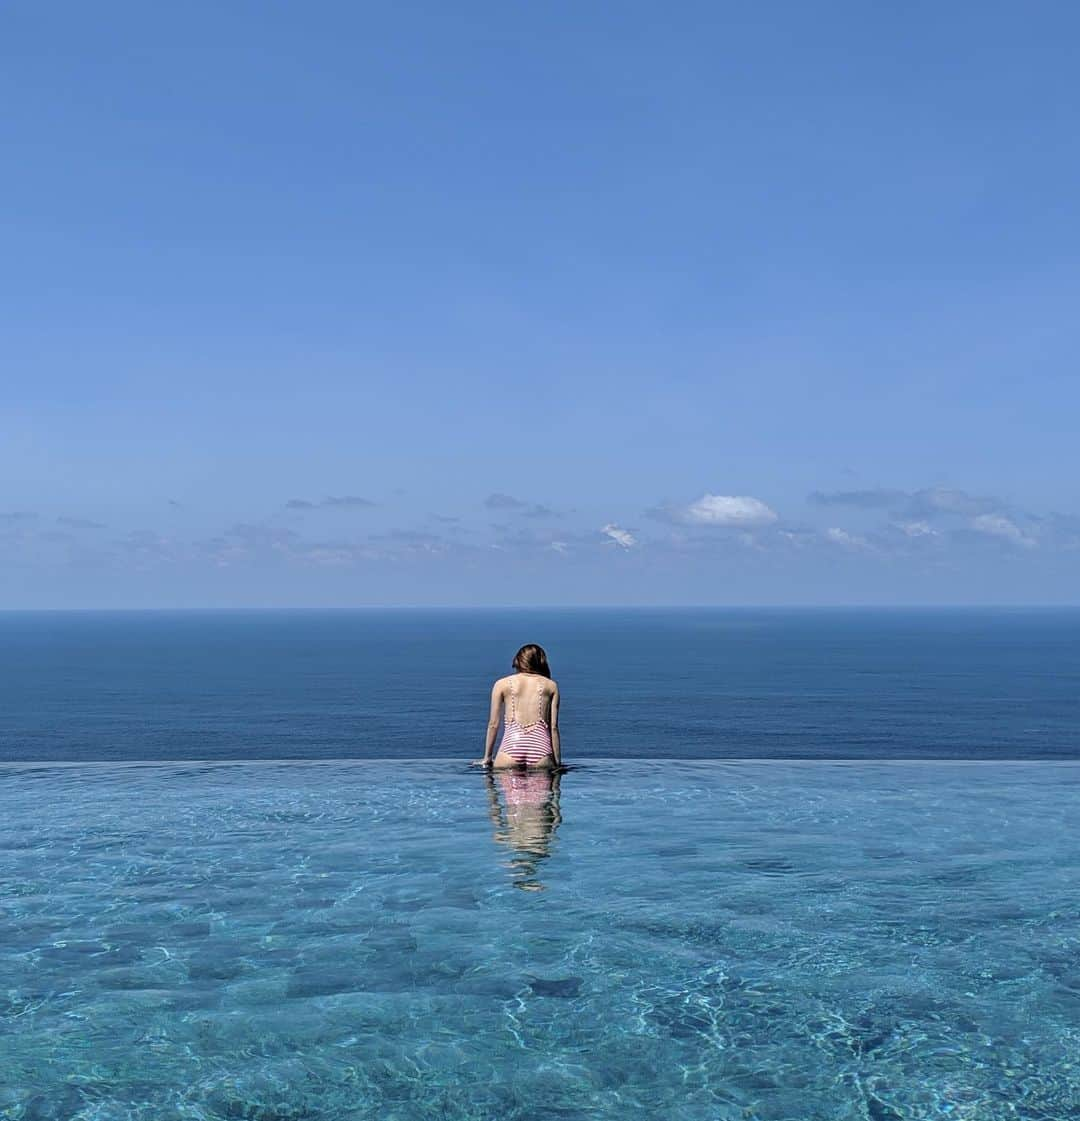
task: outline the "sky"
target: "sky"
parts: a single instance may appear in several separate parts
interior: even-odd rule
[[[1080,601],[1080,490],[1075,431],[1080,413],[1079,9],[1070,3],[852,3],[429,2],[13,3],[0,10],[0,200],[0,608],[542,604],[1066,604]]]

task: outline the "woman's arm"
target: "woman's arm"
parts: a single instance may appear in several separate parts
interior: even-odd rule
[[[477,761],[479,765],[488,766],[492,764],[495,744],[501,719],[501,710],[503,698],[501,682],[496,682],[492,689],[485,741],[484,756],[482,760]]]
[[[558,723],[559,709],[559,692],[556,684],[551,698],[550,727],[553,757],[556,766],[561,766],[561,740]]]

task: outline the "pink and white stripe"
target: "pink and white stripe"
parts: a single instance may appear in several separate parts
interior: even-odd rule
[[[515,719],[504,722],[503,736],[498,751],[507,755],[519,764],[535,765],[552,755],[552,747],[550,730],[546,722],[538,721],[529,725],[522,725]]]
[[[553,754],[550,727],[543,717],[544,693],[541,689],[537,697],[537,721],[525,725],[517,719],[517,694],[513,680],[509,688],[509,702],[505,716],[503,735],[498,751],[508,756],[517,764],[535,765],[545,760]]]

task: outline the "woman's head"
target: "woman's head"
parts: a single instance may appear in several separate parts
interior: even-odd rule
[[[513,659],[512,666],[517,672],[538,674],[550,678],[551,675],[546,653],[541,646],[534,644],[528,644],[521,647]]]

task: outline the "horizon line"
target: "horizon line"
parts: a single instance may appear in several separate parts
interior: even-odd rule
[[[0,614],[155,613],[344,612],[389,611],[677,611],[864,610],[899,611],[949,610],[966,611],[993,610],[1079,610],[1080,602],[1041,603],[1009,602],[981,602],[967,603],[939,602],[887,603],[866,601],[846,603],[650,603],[616,604],[555,603],[544,605],[508,603],[442,604],[402,603],[342,605],[160,605],[0,606]]]
[[[528,773],[540,774],[590,769],[595,766],[630,762],[654,764],[658,767],[668,764],[715,766],[748,764],[791,765],[840,765],[849,766],[922,764],[1003,765],[1080,765],[1080,755],[1038,756],[815,756],[724,756],[704,757],[682,756],[584,756],[560,768],[533,768]],[[320,757],[284,756],[264,758],[239,757],[235,758],[105,759],[63,760],[44,759],[0,760],[0,769],[107,767],[123,768],[272,766],[413,765],[434,765],[461,768],[460,773],[496,773],[503,770],[521,773],[518,768],[481,768],[458,756],[358,756]]]

